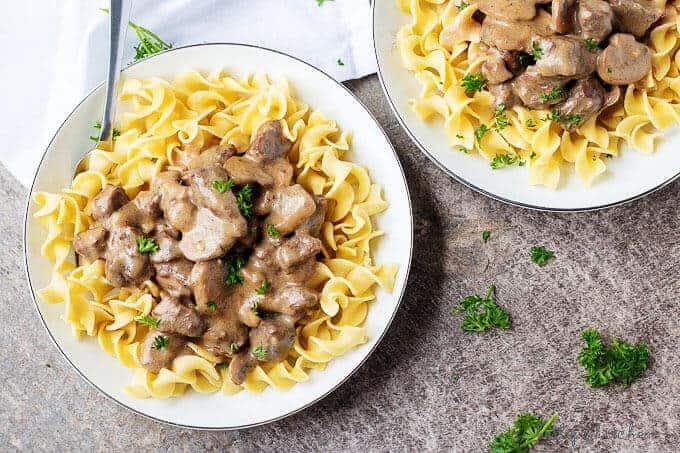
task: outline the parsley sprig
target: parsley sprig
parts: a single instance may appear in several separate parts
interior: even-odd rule
[[[519,156],[505,153],[500,153],[495,155],[490,164],[491,168],[495,170],[511,166],[517,164],[520,166],[524,166],[525,163]]]
[[[549,92],[539,94],[539,100],[544,103],[549,101],[552,100],[558,99],[564,95],[564,91],[562,87],[558,86],[554,86],[552,90]]]
[[[591,51],[591,52],[597,49],[600,43],[591,38],[588,38],[584,40],[584,46],[585,46],[587,50]]]
[[[581,350],[578,357],[579,364],[586,370],[586,382],[593,387],[600,387],[615,381],[620,381],[628,388],[646,369],[649,356],[649,352],[647,344],[643,342],[633,345],[625,341],[621,341],[614,337],[611,338],[611,348],[602,343],[599,331],[595,329],[586,329],[580,333],[586,344]]]
[[[227,257],[226,268],[227,272],[225,280],[226,284],[230,286],[243,283],[244,279],[240,271],[240,270],[245,264],[245,260],[241,255],[237,255]]]
[[[266,228],[268,236],[274,239],[278,239],[281,235],[278,229],[272,224],[267,224]]]
[[[508,312],[501,308],[494,299],[495,285],[491,284],[485,297],[476,294],[468,296],[459,301],[459,303],[454,309],[454,313],[466,313],[461,326],[462,330],[468,332],[482,332],[490,329],[494,327],[505,330],[511,328],[511,318]]]
[[[121,134],[119,130],[115,128],[112,129],[111,138],[112,140],[116,140],[119,135]],[[94,125],[92,126],[96,129],[100,131],[102,126],[100,121],[96,121]],[[99,141],[99,136],[97,135],[95,136],[90,136],[89,138],[94,141],[97,142]]]
[[[255,292],[260,295],[264,295],[269,289],[271,285],[271,284],[268,280],[264,280],[261,285],[261,286],[256,289]]]
[[[154,33],[148,29],[130,20],[127,25],[134,30],[139,41],[138,45],[134,47],[136,53],[135,54],[134,61],[136,61],[165,50],[172,49],[172,43],[167,43]],[[100,10],[108,14],[109,14],[109,9],[105,8],[100,8]]]
[[[495,112],[495,122],[496,124],[495,129],[499,132],[506,128],[509,124],[509,120],[506,113],[506,109],[505,104],[501,103],[496,107]]]
[[[540,416],[529,413],[522,413],[515,419],[512,427],[506,431],[494,437],[489,444],[489,448],[492,453],[527,453],[531,447],[543,437],[553,431],[553,424],[558,415],[556,412],[547,420],[543,420]]]
[[[234,179],[230,178],[226,180],[222,178],[218,178],[212,182],[212,187],[216,190],[221,193],[225,193],[228,190],[232,188],[235,184]]]
[[[468,74],[464,76],[461,82],[461,86],[465,89],[466,93],[471,94],[478,91],[481,91],[487,83],[487,81],[480,72],[473,74]]]
[[[532,48],[529,54],[536,60],[540,59],[543,55],[543,50],[538,43],[534,41],[533,43],[532,41]]]
[[[146,316],[141,316],[136,318],[135,320],[141,324],[151,327],[156,327],[160,324],[161,320],[150,315],[144,315]]]
[[[254,349],[253,348],[252,355],[254,356],[260,360],[265,360],[267,356],[267,352],[265,350],[262,346],[259,346]]]
[[[252,205],[253,189],[250,184],[246,184],[239,189],[235,194],[236,198],[236,202],[239,209],[241,213],[244,217],[249,218],[252,214]]]
[[[142,235],[137,237],[136,241],[139,252],[143,254],[155,252],[161,248],[159,246],[153,238]]]
[[[555,253],[545,248],[545,246],[535,246],[530,249],[530,254],[532,261],[540,266],[542,266],[551,258],[555,257]]]
[[[152,345],[152,349],[157,350],[168,347],[169,343],[168,337],[160,335],[155,337]]]

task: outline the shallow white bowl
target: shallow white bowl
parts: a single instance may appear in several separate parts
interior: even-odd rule
[[[374,181],[383,186],[389,209],[377,218],[377,226],[387,234],[376,245],[376,261],[400,264],[392,295],[379,289],[376,301],[371,304],[366,325],[369,342],[332,361],[323,372],[312,371],[309,380],[284,391],[269,388],[260,394],[245,392],[229,397],[219,393],[204,395],[189,391],[182,397],[167,400],[135,399],[124,393],[123,388],[134,373],[100,349],[95,338],[77,340],[72,336],[69,326],[59,318],[65,307],[61,304],[52,305],[36,299],[35,291],[49,283],[51,264],[40,255],[40,246],[46,234],[32,216],[36,209],[31,197],[35,191],[57,192],[69,185],[75,164],[91,146],[89,138],[94,120],[101,117],[104,101],[104,88],[100,85],[82,101],[63,123],[44,154],[33,183],[27,208],[24,241],[27,276],[39,314],[54,343],[82,377],[106,395],[129,409],[160,421],[187,427],[209,429],[236,429],[271,422],[296,412],[322,399],[352,375],[370,355],[386,332],[399,307],[409,271],[412,247],[412,214],[407,184],[398,159],[389,141],[377,122],[367,110],[345,87],[314,67],[284,54],[256,47],[234,44],[206,44],[173,49],[135,64],[125,70],[122,77],[143,77],[158,76],[172,78],[175,74],[191,69],[207,71],[223,68],[233,74],[264,72],[275,78],[285,77],[290,80],[298,97],[337,122],[342,129],[353,133],[352,150],[348,159],[367,166]]]
[[[562,180],[559,190],[553,191],[544,187],[527,185],[527,167],[516,167],[493,171],[486,160],[478,155],[471,156],[455,151],[450,147],[441,121],[422,122],[408,104],[409,100],[418,96],[420,86],[413,74],[402,66],[395,41],[398,30],[410,21],[410,16],[400,11],[395,0],[373,0],[373,34],[379,74],[382,86],[392,108],[400,123],[420,149],[436,164],[456,180],[477,191],[498,200],[516,205],[535,209],[555,211],[582,211],[599,209],[625,203],[646,195],[668,184],[680,176],[680,128],[671,127],[659,142],[655,153],[647,155],[624,146],[619,157],[606,160],[607,172],[599,177],[590,187],[583,185],[574,174],[573,165],[563,165]]]

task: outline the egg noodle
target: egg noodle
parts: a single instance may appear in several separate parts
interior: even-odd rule
[[[477,152],[490,161],[498,154],[508,154],[527,164],[529,184],[546,186],[554,190],[560,185],[562,163],[573,164],[577,175],[587,185],[606,170],[604,158],[617,156],[620,145],[624,142],[642,152],[651,153],[663,129],[680,122],[680,21],[678,14],[680,1],[656,1],[662,5],[667,2],[666,13],[661,23],[652,29],[647,43],[652,51],[653,69],[647,77],[637,84],[623,87],[623,102],[602,112],[599,116],[591,118],[572,132],[565,131],[555,122],[548,119],[549,111],[539,111],[517,106],[507,110],[508,126],[499,131],[494,128],[495,114],[492,95],[487,90],[468,94],[460,84],[464,76],[477,73],[485,61],[485,45],[481,41],[481,25],[472,18],[478,7],[472,2],[462,8],[459,0],[397,0],[398,7],[411,16],[412,22],[398,30],[396,42],[404,66],[415,74],[422,87],[418,97],[411,100],[411,106],[421,119],[442,118],[451,148],[466,152]],[[442,30],[452,25],[458,40],[450,52],[441,46],[439,37]],[[480,140],[475,137],[475,129],[481,125],[487,125],[489,130]]]
[[[339,131],[337,124],[293,97],[287,80],[272,81],[265,75],[230,76],[222,71],[207,75],[192,71],[180,75],[172,83],[156,77],[146,80],[128,79],[123,84],[120,98],[125,109],[120,122],[120,134],[113,143],[101,145],[90,154],[85,167],[61,193],[36,193],[34,200],[40,207],[35,216],[48,233],[40,252],[54,264],[50,285],[38,291],[39,296],[48,303],[65,303],[64,319],[77,336],[96,336],[101,348],[127,366],[136,369],[132,381],[125,389],[132,396],[162,398],[180,395],[190,387],[199,392],[221,391],[229,395],[244,389],[259,392],[269,386],[283,389],[309,379],[309,369],[323,369],[330,360],[367,341],[363,325],[377,285],[392,291],[397,265],[374,265],[371,253],[371,240],[383,234],[373,228],[371,217],[387,209],[380,186],[372,183],[365,167],[341,159],[350,147],[351,133]],[[106,184],[121,185],[131,199],[146,187],[154,176],[166,168],[182,162],[187,153],[196,153],[212,142],[231,143],[244,152],[260,124],[270,120],[282,120],[283,132],[294,144],[290,157],[296,168],[296,180],[310,192],[327,198],[330,202],[322,233],[324,259],[319,263],[315,280],[320,288],[320,308],[303,320],[298,328],[294,346],[286,360],[275,364],[262,364],[250,372],[242,386],[233,384],[219,359],[197,345],[189,343],[195,354],[176,357],[171,367],[155,375],[140,366],[141,343],[148,330],[135,319],[149,314],[159,300],[157,287],[148,281],[144,288],[114,288],[106,279],[102,259],[77,266],[70,261],[72,244],[77,234],[88,229],[91,223],[90,203]]]

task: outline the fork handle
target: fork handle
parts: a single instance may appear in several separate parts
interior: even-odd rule
[[[116,100],[116,86],[121,71],[122,65],[123,50],[130,12],[130,0],[111,0],[110,7],[109,59],[106,86],[106,97],[104,113],[101,123],[101,127],[99,141],[103,141],[110,140],[112,134]]]

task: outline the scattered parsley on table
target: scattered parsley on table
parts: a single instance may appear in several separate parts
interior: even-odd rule
[[[611,347],[602,344],[600,332],[595,329],[586,329],[581,332],[581,336],[586,344],[581,350],[578,356],[579,363],[586,371],[586,382],[593,387],[600,387],[615,381],[621,381],[627,388],[646,370],[649,357],[649,352],[647,344],[643,342],[633,345],[625,341],[621,341],[614,337],[611,338]]]
[[[511,318],[508,312],[501,308],[494,299],[495,289],[495,285],[491,284],[488,289],[487,294],[483,297],[476,294],[468,296],[459,301],[458,305],[454,309],[454,313],[466,313],[461,325],[462,330],[468,332],[482,332],[492,328],[507,329],[511,328]]]

